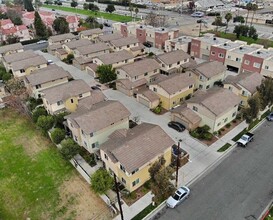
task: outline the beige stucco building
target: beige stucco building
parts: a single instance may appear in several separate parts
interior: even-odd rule
[[[14,43],[16,44],[12,44],[3,46],[0,47],[0,59],[4,56],[9,54],[23,52],[24,50],[24,48],[22,44],[20,43]]]
[[[82,39],[87,39],[94,43],[98,41],[98,37],[102,35],[103,35],[103,30],[99,28],[95,28],[97,29],[91,29],[82,31],[79,33],[79,37]]]
[[[80,102],[80,110],[67,116],[66,117],[67,121],[67,125],[72,134],[74,140],[81,146],[82,146],[91,153],[98,151],[101,144],[105,142],[110,134],[119,129],[129,129],[129,119],[130,113],[120,102],[116,101],[103,101],[102,96],[101,97],[94,99],[94,103],[82,107]],[[85,103],[81,104],[84,105]],[[81,101],[84,102],[84,100]]]
[[[52,36],[50,36],[48,40],[49,45],[57,44],[61,44],[61,45],[65,43],[69,42],[73,40],[76,40],[77,39],[76,35],[74,35],[71,33],[65,33],[67,34],[63,34]]]

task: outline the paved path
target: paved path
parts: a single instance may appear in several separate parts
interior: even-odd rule
[[[218,166],[192,186],[192,192],[190,198],[175,209],[174,210],[168,209],[166,213],[160,219],[165,220],[169,219],[186,220],[197,220],[201,219],[212,220],[218,219],[231,220],[235,220],[258,219],[264,208],[273,198],[273,172],[272,168],[273,160],[273,146],[270,138],[273,136],[273,124],[266,121],[255,131],[255,140],[245,148],[235,148],[227,158]]]

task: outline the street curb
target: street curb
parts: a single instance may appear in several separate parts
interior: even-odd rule
[[[223,152],[221,156],[210,165],[202,172],[196,176],[186,184],[184,185],[190,186],[196,182],[199,179],[206,174],[210,172],[224,159],[228,156],[229,156],[232,151],[236,148],[237,144],[236,141],[234,144],[225,151]],[[156,215],[158,213],[165,207],[166,207],[165,202],[166,204],[166,200],[163,202],[156,208],[145,217],[144,216],[143,220],[152,220]],[[255,126],[249,131],[252,132],[259,128],[264,122],[267,119],[265,118],[262,120]],[[273,200],[272,201],[273,203]]]
[[[269,213],[270,209],[273,205],[273,198],[262,212],[261,215],[257,218],[260,220],[264,220],[265,218]]]

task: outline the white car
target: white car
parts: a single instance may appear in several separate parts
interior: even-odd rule
[[[205,14],[202,12],[196,11],[198,12],[194,12],[194,13],[190,15],[193,17],[200,17],[198,18],[204,17]]]
[[[36,43],[38,44],[42,44],[48,42],[45,40],[41,40]]]
[[[182,202],[189,197],[190,193],[190,189],[188,187],[182,186],[184,187],[180,187],[174,194],[174,195],[169,197],[166,202],[166,205],[171,208],[174,208]]]

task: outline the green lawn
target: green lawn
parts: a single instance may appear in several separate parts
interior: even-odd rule
[[[231,145],[232,144],[227,143],[226,144],[222,146],[222,147],[217,150],[217,152],[223,152],[227,150]]]
[[[128,16],[120,15],[116,14],[112,14],[105,12],[96,12],[88,10],[78,9],[73,8],[69,7],[58,6],[52,5],[43,5],[42,7],[59,10],[79,14],[90,16],[94,16],[94,17],[107,19],[119,22],[127,22],[132,21],[132,17]],[[138,20],[137,18],[136,20]]]
[[[141,220],[145,217],[156,208],[156,206],[152,206],[152,204],[149,205],[145,208],[138,214],[133,218],[131,219],[134,220]]]
[[[29,218],[34,219],[64,219],[64,210],[60,208],[59,203],[61,200],[59,190],[61,184],[72,176],[72,166],[61,158],[55,147],[45,138],[39,134],[31,122],[10,110],[0,110],[0,116],[1,120],[0,127],[0,212],[0,219],[16,220]],[[73,218],[72,214],[69,218]]]

